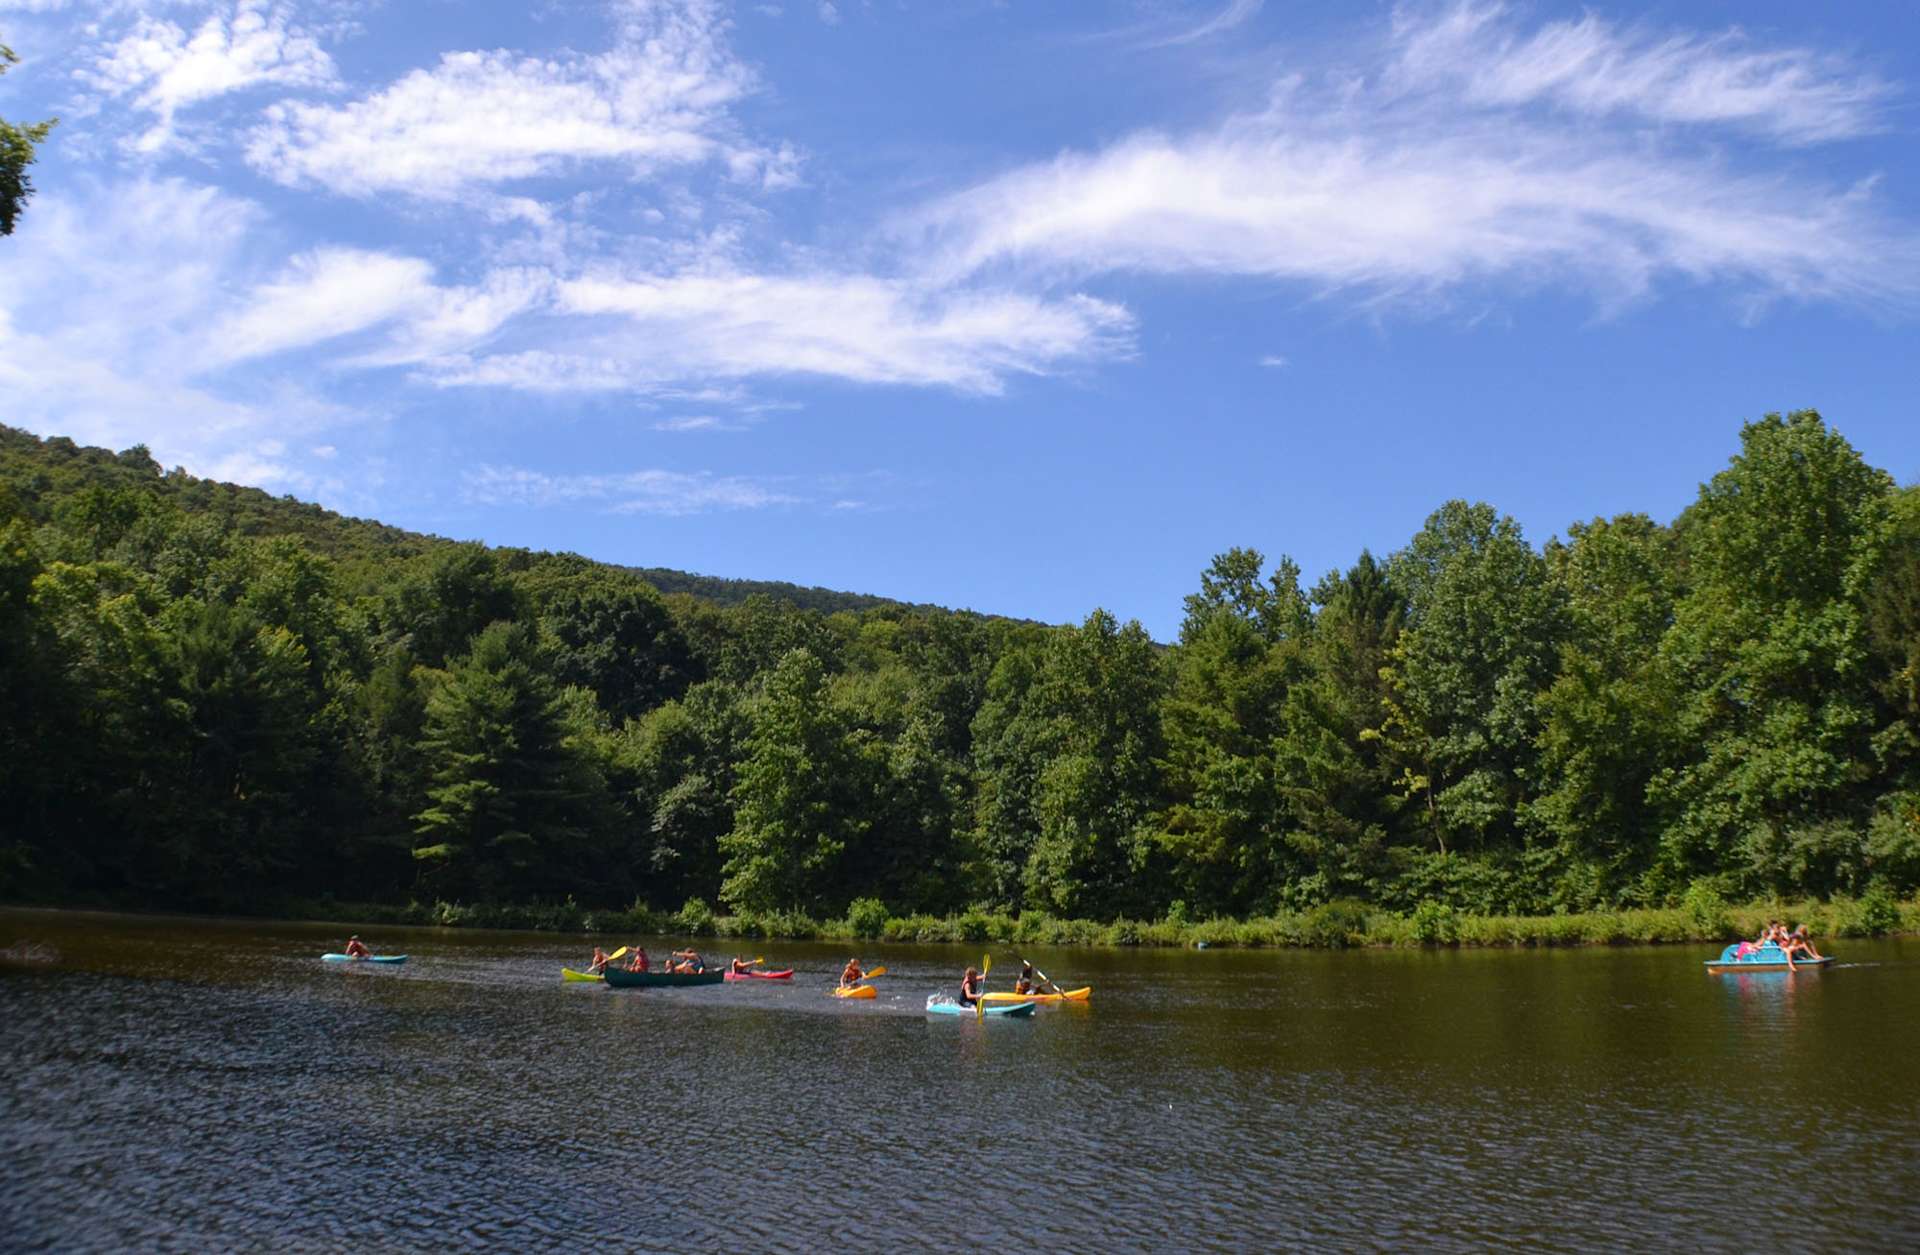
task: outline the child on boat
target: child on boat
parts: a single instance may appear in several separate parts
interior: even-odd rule
[[[595,946],[593,953],[592,960],[587,969],[590,974],[599,974],[604,973],[609,958],[601,947]]]
[[[628,966],[628,971],[636,973],[645,973],[649,971],[649,960],[645,949],[640,947],[634,947]]]
[[[704,963],[698,952],[691,948],[672,952],[669,970],[681,973],[692,974],[704,971]]]
[[[840,987],[845,988],[855,985],[863,978],[864,973],[857,958],[850,958],[843,969],[840,978]]]
[[[748,974],[754,965],[753,961],[746,961],[735,955],[729,963],[729,970],[736,975]]]
[[[963,1006],[974,1006],[980,1001],[983,979],[980,973],[969,965],[963,976],[959,1001]]]
[[[1791,969],[1796,956],[1816,961],[1822,958],[1812,945],[1803,924],[1795,928],[1781,946]]]
[[[371,957],[371,950],[355,935],[350,937],[344,951],[350,958],[363,959]]]

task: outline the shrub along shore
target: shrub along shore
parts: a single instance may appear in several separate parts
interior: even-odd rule
[[[1882,893],[1826,901],[1726,903],[1710,893],[1693,892],[1679,907],[1531,916],[1471,914],[1433,903],[1402,914],[1354,902],[1334,902],[1306,910],[1245,919],[1072,920],[1030,911],[1019,915],[978,910],[950,916],[893,915],[877,899],[858,899],[844,918],[819,920],[800,912],[719,915],[698,898],[672,913],[637,905],[625,911],[588,910],[568,901],[554,905],[344,904],[325,900],[298,904],[287,912],[304,919],[351,920],[357,927],[384,924],[488,928],[613,935],[660,934],[765,940],[870,940],[891,942],[1220,948],[1469,947],[1533,947],[1660,943],[1717,943],[1757,935],[1769,920],[1804,924],[1816,940],[1920,934],[1920,899],[1902,902]]]

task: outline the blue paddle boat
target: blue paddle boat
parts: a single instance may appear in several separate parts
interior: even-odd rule
[[[1773,944],[1755,946],[1751,943],[1743,942],[1728,945],[1717,960],[1707,960],[1705,966],[1710,974],[1753,972],[1780,972],[1810,970],[1819,970],[1833,963],[1831,955],[1819,958],[1796,957],[1790,969],[1784,950]]]

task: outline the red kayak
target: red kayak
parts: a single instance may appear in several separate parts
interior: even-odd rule
[[[750,971],[739,973],[729,970],[725,974],[725,980],[729,982],[748,980],[790,980],[793,975],[793,968],[779,971]]]

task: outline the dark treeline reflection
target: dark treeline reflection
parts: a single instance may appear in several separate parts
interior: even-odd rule
[[[676,907],[693,898],[743,912],[920,912],[989,908],[1095,919],[1251,915],[1352,898],[1402,911],[1426,902],[1494,914],[1671,903],[1697,883],[1726,896],[1910,893],[1920,882],[1920,492],[1871,467],[1812,411],[1748,424],[1733,458],[1671,524],[1632,514],[1573,525],[1538,549],[1491,504],[1447,501],[1401,549],[1304,584],[1293,562],[1230,548],[1200,574],[1174,645],[1100,610],[1063,628],[856,599],[804,609],[760,593],[731,605],[658,591],[634,573],[578,557],[444,542],[159,468],[141,446],[116,454],[0,427],[0,897],[226,909],[313,898]]]

